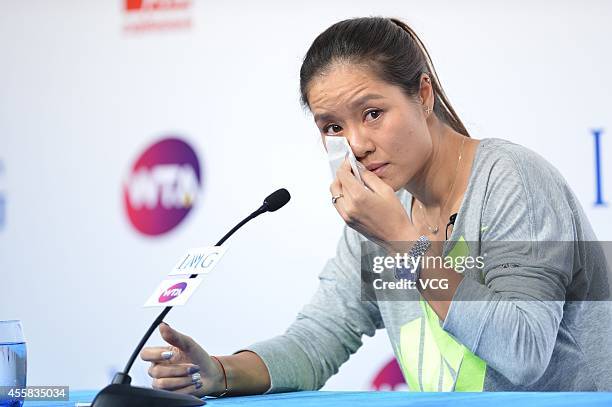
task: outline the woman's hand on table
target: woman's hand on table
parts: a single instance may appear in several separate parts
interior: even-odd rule
[[[152,347],[145,347],[139,354],[144,361],[152,362],[147,373],[153,378],[152,387],[160,389],[195,395],[199,397],[220,393],[225,391],[224,374],[219,365],[207,352],[190,337],[179,332],[162,322],[159,327],[160,335],[170,346]]]

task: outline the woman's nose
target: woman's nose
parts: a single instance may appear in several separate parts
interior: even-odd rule
[[[367,131],[362,129],[363,130],[353,130],[350,134],[346,136],[348,142],[354,154],[358,158],[362,158],[375,150],[375,146],[372,140]]]

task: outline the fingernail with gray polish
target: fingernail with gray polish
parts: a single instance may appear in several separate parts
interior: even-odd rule
[[[192,373],[191,379],[192,377],[192,382],[195,383],[196,383],[201,380],[201,376],[200,373],[194,373],[193,375]]]
[[[200,372],[200,367],[196,366],[190,366],[188,370],[188,374],[192,374],[195,373]]]
[[[165,351],[161,353],[161,357],[164,359],[168,360],[168,359],[172,358],[172,357],[174,353],[171,351]]]

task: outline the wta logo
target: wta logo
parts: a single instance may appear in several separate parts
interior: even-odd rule
[[[181,295],[186,288],[188,283],[182,282],[174,285],[170,287],[163,291],[158,300],[160,303],[164,303],[174,299]]]
[[[144,151],[135,162],[124,185],[124,202],[128,217],[133,226],[140,232],[146,235],[153,236],[163,234],[171,230],[183,221],[195,204],[201,184],[200,164],[194,150],[183,140],[176,138],[167,138],[153,144]]]

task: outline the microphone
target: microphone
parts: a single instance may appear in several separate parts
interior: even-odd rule
[[[291,198],[289,193],[286,189],[282,188],[274,192],[264,199],[264,203],[260,209],[265,208],[266,211],[273,212],[283,207]]]
[[[153,407],[200,406],[206,403],[199,398],[190,395],[175,393],[170,391],[131,386],[131,378],[129,372],[136,358],[154,331],[173,307],[168,305],[158,316],[151,325],[131,355],[123,371],[115,374],[111,384],[102,389],[95,397],[92,403],[92,407]],[[287,189],[281,188],[266,197],[260,207],[235,226],[219,240],[215,246],[220,246],[235,232],[250,220],[266,212],[273,212],[281,208],[288,203],[291,197]],[[198,274],[192,274],[189,278],[195,278]]]
[[[268,212],[273,212],[284,206],[291,198],[289,192],[284,188],[282,188],[277,190],[264,199],[263,205],[239,223],[233,228],[223,237],[219,241],[215,246],[220,246],[237,230],[250,220],[263,213]]]

